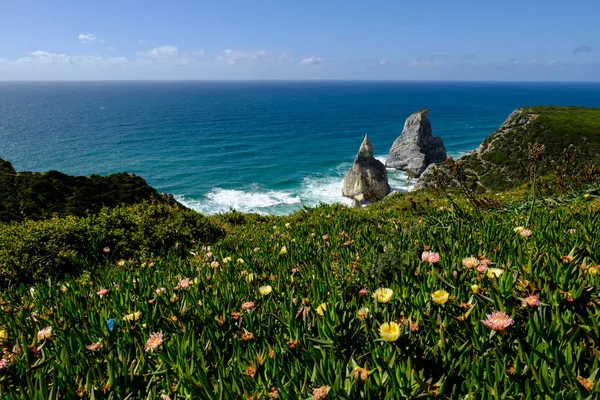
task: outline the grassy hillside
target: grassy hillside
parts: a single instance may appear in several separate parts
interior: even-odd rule
[[[590,163],[600,165],[600,108],[541,106],[516,110],[495,133],[486,138],[478,149],[462,157],[458,161],[464,168],[471,182],[476,183],[479,190],[503,190],[519,186],[528,180],[528,145],[536,143],[545,145],[545,149],[539,171],[540,175],[556,174],[557,169],[562,172],[566,165],[570,168],[566,175],[581,174]],[[568,148],[576,153],[574,158],[565,159],[564,150]],[[422,177],[421,183],[431,183],[431,174]],[[553,168],[553,160],[556,164]]]
[[[121,258],[110,251],[100,263],[89,261],[92,272],[73,279],[43,281],[34,286],[15,285],[0,294],[0,336],[4,349],[0,373],[0,396],[7,398],[55,398],[58,392],[65,398],[324,399],[478,398],[487,399],[549,398],[554,399],[598,398],[597,372],[600,367],[600,312],[599,285],[600,235],[600,187],[596,184],[583,191],[537,201],[527,232],[516,227],[525,226],[530,207],[518,192],[502,194],[496,207],[475,213],[464,199],[454,197],[457,207],[429,192],[394,196],[368,209],[348,209],[341,206],[323,206],[280,218],[234,213],[209,218],[212,223],[226,230],[226,236],[212,245],[187,243],[186,251]]]
[[[98,213],[104,206],[113,207],[123,204],[134,204],[146,200],[151,200],[159,202],[169,202],[141,178],[132,174],[122,173],[106,176],[93,175],[89,177],[77,176],[71,176],[55,171],[51,171],[44,173],[22,172],[16,172],[10,163],[0,158],[0,222],[21,221],[25,219],[41,219],[48,218],[54,215],[63,216],[70,215],[83,216],[89,213]]]

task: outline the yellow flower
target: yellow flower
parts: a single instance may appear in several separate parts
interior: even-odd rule
[[[290,223],[288,222],[289,223],[285,223],[285,227],[288,228],[290,227]]]
[[[224,259],[223,257],[222,263],[225,264],[229,263],[231,261],[231,257],[225,257]]]
[[[240,264],[244,264],[245,262],[243,258],[238,258],[237,262]]]
[[[431,294],[432,299],[436,304],[440,304],[442,305],[446,303],[449,297],[449,293],[444,290],[439,290]]]
[[[368,307],[363,307],[357,311],[357,315],[360,321],[364,320],[369,314],[369,312],[370,312]]]
[[[503,274],[504,270],[499,268],[489,268],[487,271],[487,275],[489,279],[493,279],[495,277],[499,277]]]
[[[327,304],[323,303],[319,305],[316,311],[320,316],[324,316],[324,312],[326,309],[326,305]]]
[[[121,267],[125,266],[126,262],[125,260],[119,260],[117,263],[118,266]]]
[[[588,199],[590,195],[591,194],[587,193],[586,194],[585,193],[583,197],[587,199],[587,197]]]
[[[253,273],[250,273],[246,275],[246,281],[249,283],[253,281],[255,277]]]
[[[287,249],[285,245],[281,248],[281,249],[279,253],[279,254],[283,255],[287,254]]]
[[[381,325],[379,331],[381,336],[385,341],[390,342],[394,342],[399,338],[400,334],[400,325],[395,322],[386,322]]]
[[[373,298],[374,298],[380,303],[388,303],[391,299],[393,295],[393,290],[388,288],[378,288],[373,294]]]
[[[266,296],[264,295],[268,295],[272,292],[272,288],[270,285],[267,285],[259,287],[259,291],[261,295]]]
[[[471,286],[471,290],[476,294],[479,293],[480,289],[481,288],[477,285],[475,284]]]
[[[6,330],[2,329],[1,331],[0,329],[0,342],[2,342],[7,339],[8,339],[8,334]]]
[[[519,233],[525,229],[524,227],[520,226],[517,227],[512,230],[516,233]]]
[[[141,316],[141,312],[137,311],[136,312],[126,315],[123,319],[127,321],[135,321],[139,320]]]
[[[591,275],[597,275],[598,273],[598,268],[596,266],[592,266],[588,268],[587,272]]]

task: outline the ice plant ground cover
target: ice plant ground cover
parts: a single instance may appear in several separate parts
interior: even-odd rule
[[[600,199],[597,185],[587,190],[537,202],[525,238],[514,229],[526,225],[529,209],[524,201],[507,202],[491,210],[463,214],[432,194],[397,196],[362,211],[337,206],[323,206],[286,217],[267,217],[230,213],[213,218],[226,230],[226,236],[209,248],[199,243],[185,257],[170,255],[127,260],[110,259],[103,269],[71,279],[45,280],[33,285],[12,285],[1,293],[0,338],[3,353],[0,365],[0,397],[20,399],[79,398],[112,399],[135,398],[206,399],[329,398],[333,399],[470,398],[493,399],[547,398],[552,399],[599,398],[598,372],[600,365],[600,311],[598,263],[600,259]],[[488,273],[492,267],[504,272]]]

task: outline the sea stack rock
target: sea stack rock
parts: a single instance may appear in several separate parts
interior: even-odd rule
[[[382,200],[390,191],[390,187],[388,183],[386,168],[383,163],[373,157],[373,147],[366,134],[361,146],[352,166],[346,175],[343,182],[342,195],[354,200],[354,205],[357,206],[365,200],[372,201]]]
[[[394,142],[385,163],[386,167],[402,170],[412,174],[413,178],[418,178],[430,164],[439,163],[445,161],[446,157],[446,150],[441,138],[432,136],[432,130],[429,118],[429,109],[423,109],[411,115],[406,119],[402,133]]]

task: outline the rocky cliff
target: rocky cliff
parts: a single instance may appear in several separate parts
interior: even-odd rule
[[[591,163],[600,163],[600,108],[541,106],[539,107],[517,109],[511,113],[498,130],[485,139],[477,149],[462,156],[457,161],[464,169],[471,184],[481,191],[508,189],[525,183],[528,179],[527,171],[528,159],[528,145],[536,143],[545,145],[544,159],[540,167],[540,176],[553,173],[552,163],[561,168],[565,161],[563,157],[564,150],[570,146],[577,154],[575,159],[568,161],[574,172],[580,171]],[[430,169],[420,177],[415,189],[424,188],[432,185],[433,179]]]
[[[402,170],[409,173],[414,177],[419,177],[430,164],[442,162],[446,159],[446,150],[441,138],[432,136],[432,130],[429,118],[429,109],[424,109],[410,115],[405,121],[404,128],[402,132],[392,145],[385,163],[386,167]]]

